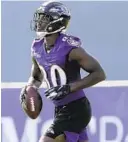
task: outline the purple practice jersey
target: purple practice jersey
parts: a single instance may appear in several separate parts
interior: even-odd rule
[[[68,57],[71,50],[75,48],[79,48],[81,46],[81,42],[79,38],[71,36],[64,34],[61,33],[59,37],[57,39],[54,45],[54,46],[48,54],[46,50],[45,49],[44,42],[43,38],[42,40],[34,40],[31,51],[32,51],[32,55],[36,60],[40,68],[43,73],[45,82],[47,83],[48,88],[59,85],[62,85],[77,81],[78,80],[81,78],[80,75],[80,68],[79,64],[75,61],[70,61]],[[75,100],[79,99],[85,96],[83,90],[79,90],[79,91],[71,93],[61,100],[55,101],[52,102],[57,106],[63,105]]]

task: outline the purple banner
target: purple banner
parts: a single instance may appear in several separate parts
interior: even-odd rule
[[[88,127],[88,133],[90,141],[91,142],[128,142],[128,87],[92,87],[94,88],[87,89],[86,92],[87,96],[91,103],[92,107],[93,115],[90,123]],[[39,137],[42,135],[52,122],[53,114],[54,107],[52,103],[43,96],[43,90],[41,90],[42,94],[43,102],[43,107],[42,111],[40,115],[36,120],[32,120],[27,117],[23,111],[20,104],[19,99],[20,89],[10,88],[12,89],[2,89],[2,122],[2,142],[38,142]]]

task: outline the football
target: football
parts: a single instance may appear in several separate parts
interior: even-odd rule
[[[36,119],[39,115],[42,109],[42,105],[43,105],[42,99],[38,91],[32,86],[28,86],[27,85],[26,90],[25,102],[22,103],[22,107],[26,114],[32,119]]]

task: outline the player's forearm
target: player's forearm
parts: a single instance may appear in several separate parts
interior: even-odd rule
[[[28,84],[29,84],[38,88],[40,87],[42,83],[43,77],[39,68],[37,67],[39,66],[34,66],[33,64],[32,68],[31,73],[30,79],[29,77]]]
[[[78,91],[78,90],[90,87],[104,80],[105,80],[106,76],[105,78],[105,73],[102,71],[98,71],[100,72],[93,72],[91,73],[87,76],[82,79],[71,84],[70,85],[71,92]]]
[[[37,88],[39,88],[41,86],[42,82],[42,80],[38,80],[36,79],[32,76],[31,76],[28,81],[28,84],[36,87]]]

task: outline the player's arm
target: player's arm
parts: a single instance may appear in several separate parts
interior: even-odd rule
[[[25,101],[26,89],[28,85],[29,85],[33,86],[37,91],[38,89],[42,83],[43,77],[43,76],[37,63],[35,59],[34,58],[33,56],[32,58],[32,64],[31,75],[28,81],[28,82],[25,87],[23,87],[20,93],[20,99],[21,105],[23,101],[24,102]]]
[[[105,80],[106,77],[103,69],[96,59],[95,59],[90,55],[82,48],[76,48],[72,50],[69,55],[69,59],[72,60],[76,60],[81,67],[82,68],[87,72],[90,74],[88,75],[82,79],[71,84],[70,85],[70,91],[72,92],[89,87],[98,83],[101,81]]]
[[[32,85],[38,88],[39,88],[42,83],[43,77],[43,76],[39,67],[39,66],[36,61],[34,57],[32,57],[32,64],[31,75],[28,81],[28,84]]]

